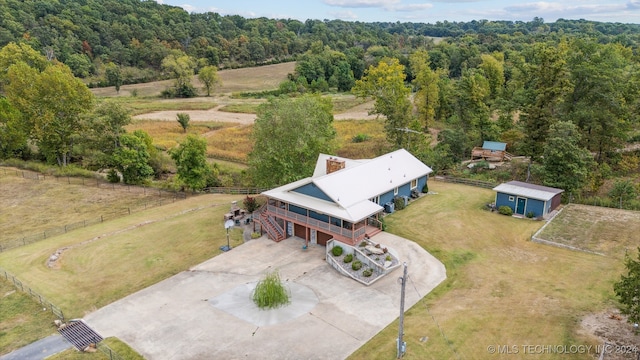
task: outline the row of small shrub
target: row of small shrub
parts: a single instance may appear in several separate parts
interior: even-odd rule
[[[344,263],[351,263],[352,270],[357,271],[363,267],[363,263],[359,260],[354,260],[353,254],[346,254],[343,260]],[[337,257],[343,254],[343,248],[339,246],[333,246],[332,251],[333,255]],[[373,274],[373,270],[370,268],[366,268],[363,272],[363,276],[369,277]]]

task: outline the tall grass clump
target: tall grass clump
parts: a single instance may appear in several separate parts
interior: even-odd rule
[[[274,309],[290,303],[289,295],[281,281],[278,272],[274,271],[266,274],[265,278],[257,284],[253,294],[253,302],[261,309]]]

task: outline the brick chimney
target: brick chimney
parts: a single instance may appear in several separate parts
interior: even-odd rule
[[[326,174],[329,174],[334,172],[345,168],[345,161],[337,158],[329,157],[326,161]]]

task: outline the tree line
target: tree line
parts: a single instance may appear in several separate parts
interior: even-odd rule
[[[295,60],[310,49],[318,41],[336,51],[344,53],[349,57],[378,58],[383,55],[406,55],[413,50],[433,44],[433,38],[449,38],[466,43],[471,40],[481,53],[506,50],[536,41],[567,35],[589,36],[603,43],[615,42],[637,50],[640,24],[605,23],[583,20],[560,20],[548,24],[537,17],[528,22],[475,20],[468,22],[439,21],[434,24],[421,23],[379,22],[371,23],[336,20],[308,20],[255,18],[250,19],[235,15],[224,16],[213,12],[190,14],[181,8],[146,0],[34,0],[28,1],[0,0],[0,48],[12,42],[25,42],[50,60],[54,58],[68,66],[77,77],[90,79],[94,85],[104,85],[106,66],[113,63],[123,69],[122,81],[126,83],[150,81],[170,75],[163,72],[162,61],[174,50],[180,50],[197,61],[200,67],[209,65],[221,68],[229,68]],[[476,55],[462,50],[449,58],[450,73],[455,77],[460,76],[465,57]],[[433,61],[440,62],[446,60],[433,57]],[[353,49],[363,49],[361,54]],[[357,69],[352,67],[357,78]]]
[[[2,0],[1,41],[19,39],[4,46],[0,54],[0,84],[2,92],[0,126],[2,157],[37,157],[62,165],[73,161],[93,168],[112,163],[123,146],[140,149],[151,142],[142,134],[122,142],[124,118],[114,104],[96,106],[71,59],[72,55],[83,56],[91,68],[103,69],[102,82],[119,87],[127,76],[127,68],[147,69],[175,80],[175,86],[165,91],[164,96],[198,96],[190,81],[195,74],[207,86],[207,96],[217,81],[217,68],[296,59],[295,72],[270,95],[298,96],[302,93],[349,92],[375,100],[375,112],[385,117],[385,131],[391,148],[405,147],[437,171],[449,171],[485,140],[506,142],[511,153],[530,157],[527,179],[563,188],[566,192],[595,191],[613,174],[627,175],[638,171],[639,156],[620,151],[638,135],[640,75],[638,49],[638,25],[559,20],[551,25],[536,17],[530,22],[473,21],[468,23],[367,23],[338,21],[253,19],[215,14],[189,14],[179,8],[158,4],[153,1],[39,1],[21,2]],[[149,166],[157,173],[165,161],[148,145]],[[326,105],[301,102],[294,106],[330,109]],[[269,108],[263,107],[258,117],[268,124]],[[250,157],[250,164],[268,164],[266,160]],[[93,148],[86,140],[93,139],[102,146]],[[437,133],[437,145],[432,146],[431,134]],[[627,184],[621,183],[619,192],[626,194]],[[37,144],[38,154],[34,154],[29,142]],[[303,176],[309,171],[290,167]],[[152,44],[158,51],[142,51]],[[149,168],[140,168],[140,173],[149,175]],[[72,14],[82,17],[71,23]],[[434,34],[447,36],[436,41]]]

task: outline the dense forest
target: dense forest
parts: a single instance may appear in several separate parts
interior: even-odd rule
[[[92,109],[90,94],[76,87],[115,85],[204,74],[214,69],[244,67],[296,60],[296,70],[273,94],[298,94],[302,92],[348,92],[375,99],[375,112],[385,116],[387,137],[391,147],[405,147],[439,172],[457,172],[456,165],[469,156],[471,149],[486,140],[507,142],[511,153],[531,159],[521,168],[500,176],[527,180],[563,188],[571,196],[593,196],[608,179],[616,178],[609,196],[640,208],[637,202],[640,155],[629,146],[640,139],[638,120],[640,112],[640,25],[562,19],[550,24],[537,17],[528,22],[490,21],[419,23],[369,23],[334,20],[251,19],[208,13],[188,13],[182,9],[143,0],[0,0],[0,119],[0,157],[34,157],[26,148],[27,139],[38,144],[42,159],[62,165],[92,157],[91,166],[114,166],[115,159],[126,155],[121,148],[138,149],[150,142],[146,134],[121,134],[124,117],[118,108],[103,106]],[[188,82],[178,82],[177,89],[166,96],[197,96]],[[64,105],[45,101],[63,89],[68,90]],[[153,160],[148,166],[137,170],[147,177],[153,174]],[[28,87],[28,83],[42,84],[38,92]],[[92,139],[94,145],[82,141]]]

